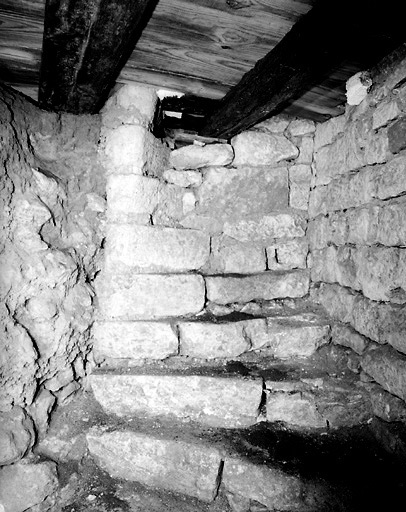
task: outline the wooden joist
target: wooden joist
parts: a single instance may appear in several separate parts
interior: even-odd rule
[[[378,2],[362,0],[355,1],[345,0],[339,2],[326,0],[318,2],[308,14],[303,15],[279,43],[263,59],[259,60],[253,69],[245,74],[242,79],[221,101],[218,109],[206,119],[205,125],[200,132],[202,136],[229,138],[277,113],[329,74],[350,55],[364,51],[362,57],[369,66],[376,62],[406,39],[406,33],[399,23],[399,17],[389,4],[379,8]]]
[[[96,113],[103,104],[111,88],[133,49],[158,0],[46,0],[43,46],[39,90],[39,104],[45,109],[75,113]]]

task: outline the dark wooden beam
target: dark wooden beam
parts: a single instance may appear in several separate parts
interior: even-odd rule
[[[202,136],[229,138],[267,118],[278,113],[286,106],[324,78],[353,53],[359,52],[358,46],[363,49],[369,66],[376,62],[406,39],[406,32],[401,24],[398,10],[391,5],[394,1],[390,0],[384,5],[375,0],[343,0],[339,1],[325,0],[318,2],[308,14],[303,15],[286,35],[263,59],[259,60],[253,69],[244,75],[242,79],[220,102],[219,108],[207,118],[204,126],[200,132]]]
[[[41,107],[50,110],[77,113],[95,113],[100,109],[123,66],[133,50],[138,39],[158,0],[47,0],[46,4],[39,92],[39,102]]]

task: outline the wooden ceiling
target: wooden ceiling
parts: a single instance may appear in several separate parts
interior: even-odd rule
[[[216,100],[233,95],[234,88],[247,72],[279,45],[295,24],[309,13],[316,1],[312,0],[130,0],[127,5],[150,4],[152,14],[134,39],[135,49],[130,51],[117,78],[118,82],[135,82],[174,90],[198,97]],[[329,23],[334,24],[334,46],[346,49],[332,64],[317,75],[317,84],[310,81],[305,89],[285,99],[278,110],[291,115],[319,120],[341,113],[345,99],[345,81],[356,72],[368,68],[403,41],[403,29],[394,28],[401,14],[395,10],[388,18],[390,0],[384,3],[364,0],[320,0],[318,4],[329,5],[329,14],[326,18],[320,33],[312,25],[312,48],[318,48],[319,60],[323,58],[324,45],[328,48]],[[38,97],[44,26],[45,0],[0,0],[0,80],[34,98]],[[83,0],[62,0],[72,13]],[[350,25],[351,31],[359,34],[360,38],[347,40]],[[301,35],[295,43],[298,49],[302,44]],[[274,58],[263,63],[262,68],[266,68],[268,62],[276,62]],[[354,16],[358,3],[363,8]],[[47,71],[52,76],[52,61]],[[48,23],[55,23],[48,15]],[[54,5],[60,0],[49,0]],[[376,28],[381,21],[383,29]],[[282,62],[280,69],[288,67]],[[291,47],[290,54],[297,52]],[[217,103],[211,102],[212,110]],[[101,0],[105,4],[112,0]],[[244,89],[241,94],[248,94]]]

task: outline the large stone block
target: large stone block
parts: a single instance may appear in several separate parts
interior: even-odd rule
[[[372,116],[372,129],[375,130],[384,126],[397,117],[401,112],[401,111],[396,100],[392,100],[390,101],[385,101],[378,105]]]
[[[274,243],[275,238],[293,238],[305,236],[306,220],[303,216],[293,213],[273,213],[266,215],[260,215],[248,217],[244,219],[229,220],[225,222],[223,230],[224,234],[242,242],[249,242],[266,245]]]
[[[122,125],[112,130],[108,130],[105,136],[105,150],[106,160],[105,164],[108,173],[145,175],[147,174],[161,176],[166,167],[169,155],[169,150],[146,129],[141,126],[133,125]]]
[[[34,507],[40,507],[44,500],[48,498],[48,506],[55,504],[55,494],[58,488],[58,481],[56,468],[56,464],[52,462],[43,462],[36,464],[25,463],[27,464],[18,463],[13,465],[0,468],[0,504],[5,512],[22,512]]]
[[[151,216],[158,204],[160,197],[160,183],[158,179],[134,175],[109,175],[107,181],[107,215],[108,219],[114,222],[135,222],[141,224],[149,224]]]
[[[240,242],[230,237],[224,236],[214,236],[211,240],[211,248],[209,260],[202,271],[207,274],[226,274],[230,273],[243,274],[257,273],[266,270],[266,265],[265,252],[263,248],[255,245]]]
[[[406,357],[389,346],[383,346],[373,350],[368,351],[362,358],[361,363],[363,370],[367,373],[387,391],[392,394],[397,396],[406,402]]]
[[[206,234],[194,230],[141,226],[126,224],[110,224],[107,229],[106,238],[105,263],[105,271],[110,272],[165,273],[176,272],[184,272],[201,268],[208,260],[210,248],[210,239]]]
[[[100,429],[95,428],[88,433],[87,438],[90,453],[112,477],[138,482],[144,485],[161,488],[195,497],[201,500],[209,502],[215,499],[218,487],[218,478],[222,457],[217,449],[206,445],[189,443],[182,441],[149,436],[145,434],[129,431],[104,432]]]
[[[114,275],[108,276],[104,274],[100,278],[97,286],[99,294],[99,303],[100,309],[105,318],[109,319],[124,320],[151,319],[161,317],[180,316],[199,313],[203,308],[205,301],[205,288],[203,278],[198,275],[179,274],[175,275]]]
[[[270,510],[287,511],[302,511],[311,510],[312,490],[306,490],[304,482],[298,477],[287,474],[278,469],[264,465],[255,465],[243,459],[231,458],[226,458],[223,471],[223,483],[226,490],[232,493],[258,502]]]
[[[123,416],[141,416],[145,417],[166,416],[171,416],[187,421],[191,420],[215,427],[234,428],[251,425],[256,423],[262,395],[262,380],[227,376],[214,377],[202,375],[188,374],[184,375],[164,374],[139,374],[134,373],[121,375],[109,373],[105,374],[95,373],[89,377],[91,386],[96,398],[107,412]]]
[[[204,181],[198,191],[199,206],[196,213],[204,215],[209,214],[224,220],[238,218],[275,211],[288,206],[288,169],[284,167],[274,167],[260,168],[244,167],[236,169],[228,169],[221,167],[211,167],[205,172]]]
[[[227,144],[210,144],[205,146],[193,145],[189,145],[171,152],[170,158],[169,162],[170,166],[178,170],[189,169],[196,169],[211,166],[221,166],[230,164],[233,160],[234,154],[232,147]]]
[[[383,247],[359,247],[343,246],[338,248],[331,246],[324,249],[312,251],[312,278],[314,282],[323,281],[329,283],[338,283],[363,293],[367,297],[373,300],[388,301],[400,304],[406,303],[406,249]]]
[[[347,289],[337,285],[327,285],[323,284],[320,288],[317,294],[317,298],[333,318],[344,323],[350,323],[355,330],[367,337],[379,343],[388,343],[401,352],[406,353],[406,307],[372,301],[359,294],[356,294]]]
[[[231,142],[235,153],[235,158],[233,163],[235,166],[248,165],[256,166],[265,165],[273,165],[283,160],[290,160],[296,158],[299,153],[297,147],[290,142],[287,138],[281,135],[256,131],[247,131],[240,134],[233,138]]]
[[[297,297],[305,296],[308,292],[309,288],[309,275],[306,271],[278,272],[266,272],[249,276],[240,277],[224,276],[211,276],[205,278],[207,289],[207,296],[208,300],[221,304],[225,304],[239,302],[249,302],[255,300],[270,300],[278,298]]]
[[[95,358],[100,361],[103,357],[134,360],[153,359],[161,360],[178,353],[178,339],[173,328],[169,323],[161,322],[95,322],[93,329],[94,346],[93,344]]]
[[[297,238],[292,240],[282,241],[278,241],[266,248],[268,267],[271,270],[287,270],[299,268],[304,270],[307,266],[307,257],[309,249],[307,238]]]

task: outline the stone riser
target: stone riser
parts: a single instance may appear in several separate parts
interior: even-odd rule
[[[97,322],[93,330],[95,357],[100,362],[105,358],[126,360],[131,365],[146,359],[160,360],[178,354],[199,359],[215,359],[234,358],[251,351],[260,351],[267,355],[282,359],[308,357],[314,354],[316,350],[329,341],[330,327],[320,321],[306,321],[301,315],[286,317],[257,318],[231,322],[189,321],[179,320],[160,322]]]

